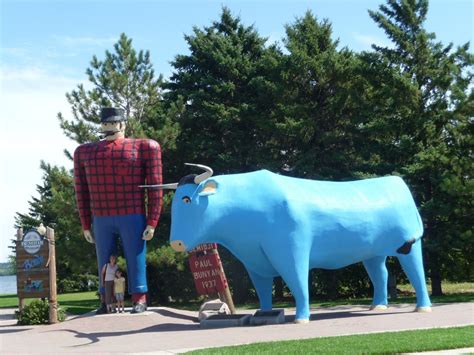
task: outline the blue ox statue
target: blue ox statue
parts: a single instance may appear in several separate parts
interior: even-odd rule
[[[296,301],[296,323],[306,323],[309,319],[308,275],[311,268],[337,269],[362,261],[373,284],[374,294],[372,309],[385,309],[387,305],[387,271],[385,263],[387,256],[396,256],[416,291],[418,311],[429,312],[431,304],[426,287],[422,258],[421,237],[423,233],[423,225],[410,191],[402,179],[398,177],[386,177],[347,182],[318,181],[286,177],[264,170],[248,173],[212,177],[212,169],[202,165],[189,164],[205,170],[200,176],[188,175],[175,184],[144,186],[148,187],[177,189],[172,204],[171,246],[178,251],[188,251],[203,243],[216,242],[226,247],[245,265],[256,289],[262,310],[271,310],[273,277],[280,276],[284,279]]]

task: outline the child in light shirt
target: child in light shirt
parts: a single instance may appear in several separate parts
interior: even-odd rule
[[[116,273],[114,281],[114,292],[117,303],[117,308],[119,313],[123,313],[124,311],[124,301],[125,283],[125,279],[122,275],[122,274],[121,270],[117,270]]]

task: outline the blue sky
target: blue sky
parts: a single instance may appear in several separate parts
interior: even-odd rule
[[[71,168],[71,164],[62,153],[64,147],[72,151],[77,145],[63,136],[56,118],[58,111],[70,118],[70,111],[64,95],[72,90],[80,83],[86,83],[85,71],[93,55],[103,58],[105,50],[110,50],[122,31],[132,38],[135,49],[149,49],[156,73],[169,76],[172,70],[170,63],[176,54],[188,53],[183,35],[192,33],[193,26],[206,26],[218,19],[224,4],[247,25],[253,24],[261,35],[268,37],[270,42],[280,41],[284,34],[284,25],[293,23],[296,17],[301,17],[309,8],[319,19],[328,18],[332,24],[334,38],[339,38],[341,46],[346,46],[355,51],[370,49],[370,44],[389,45],[389,40],[368,16],[367,9],[377,10],[384,1],[374,0],[331,0],[295,1],[286,0],[222,1],[98,0],[56,0],[52,1],[34,0],[0,0],[0,115],[4,135],[0,143],[1,190],[0,195],[0,262],[6,260],[11,237],[15,232],[13,226],[15,211],[27,211],[27,202],[35,192],[35,185],[41,182],[40,159]],[[428,31],[435,32],[438,40],[446,44],[450,42],[459,45],[473,40],[473,0],[432,0],[425,27]]]
[[[1,34],[2,62],[29,65],[41,65],[50,70],[61,69],[60,74],[81,77],[93,54],[100,55],[113,44],[120,33],[124,32],[133,39],[136,48],[149,49],[157,72],[169,75],[170,71],[169,63],[177,53],[184,53],[187,48],[182,35],[191,33],[193,26],[203,26],[218,18],[223,5],[227,6],[247,24],[254,24],[261,34],[269,37],[271,42],[284,36],[284,25],[289,23],[309,9],[319,18],[328,18],[333,24],[335,37],[339,37],[342,45],[346,45],[354,50],[368,49],[371,42],[388,43],[382,30],[378,28],[368,16],[367,9],[376,10],[383,1],[371,0],[324,0],[302,1],[295,0],[213,1],[159,1],[139,1],[124,0],[80,1],[2,0]],[[473,37],[473,2],[469,0],[433,0],[430,4],[430,9],[426,26],[428,30],[434,31],[442,42],[464,43]]]

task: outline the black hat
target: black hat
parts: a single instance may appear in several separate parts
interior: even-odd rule
[[[113,122],[126,121],[126,119],[124,115],[124,110],[120,108],[105,107],[101,109],[101,123]]]

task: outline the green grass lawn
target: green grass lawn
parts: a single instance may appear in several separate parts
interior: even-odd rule
[[[391,354],[407,352],[413,352],[474,347],[474,326],[451,328],[437,328],[433,329],[404,331],[334,337],[325,337],[301,340],[259,343],[254,344],[201,350],[191,352],[188,354]]]
[[[62,308],[69,314],[74,315],[78,315],[83,314],[89,312],[98,308],[100,304],[98,297],[95,291],[88,292],[82,292],[70,293],[58,295],[58,302],[61,308]],[[0,295],[0,308],[14,308],[18,307],[18,299],[16,295]],[[26,299],[25,302],[27,304],[29,303],[34,299]],[[125,307],[131,306],[130,302],[126,301]]]
[[[61,308],[65,309],[67,313],[72,314],[83,314],[97,308],[99,304],[98,298],[96,292],[90,291],[92,292],[86,292],[70,293],[66,294],[58,295],[58,302]],[[0,295],[0,308],[11,308],[18,307],[18,299],[16,295]],[[25,303],[27,304],[34,299],[26,299]]]
[[[96,309],[99,305],[99,301],[95,291],[83,292],[63,294],[58,296],[58,300],[60,307],[64,308],[69,314],[83,314]],[[447,283],[443,283],[443,288],[445,295],[438,297],[431,297],[432,303],[470,302],[474,301],[474,283]],[[315,301],[311,303],[311,307],[327,307],[343,305],[368,305],[372,303],[372,298],[357,298],[355,299],[345,299],[330,301]],[[416,298],[413,290],[410,285],[399,285],[397,288],[407,296],[399,297],[394,300],[389,300],[390,304],[399,303],[416,303]],[[14,295],[0,295],[0,308],[11,308],[18,307],[18,298]],[[185,304],[177,303],[170,304],[172,307],[191,310],[198,310],[201,302],[190,302]],[[296,307],[292,298],[288,298],[288,301],[274,303],[274,308],[287,308]],[[250,309],[255,309],[259,307],[258,303],[248,303],[244,304],[236,305],[237,308]],[[130,307],[130,302],[125,304]]]
[[[442,303],[465,302],[474,302],[474,283],[470,282],[460,283],[443,282],[443,296],[430,296],[432,303]],[[315,301],[311,303],[311,307],[327,307],[345,305],[370,305],[372,302],[372,298],[354,298],[352,299],[345,299],[325,301]],[[395,299],[389,299],[389,304],[411,303],[416,304],[416,296],[414,290],[410,284],[396,286],[400,293],[399,297]],[[284,308],[295,307],[294,301],[290,296],[287,301],[278,301],[274,302],[274,308]],[[252,309],[260,307],[257,303],[246,303],[248,304],[239,305],[239,308]]]

